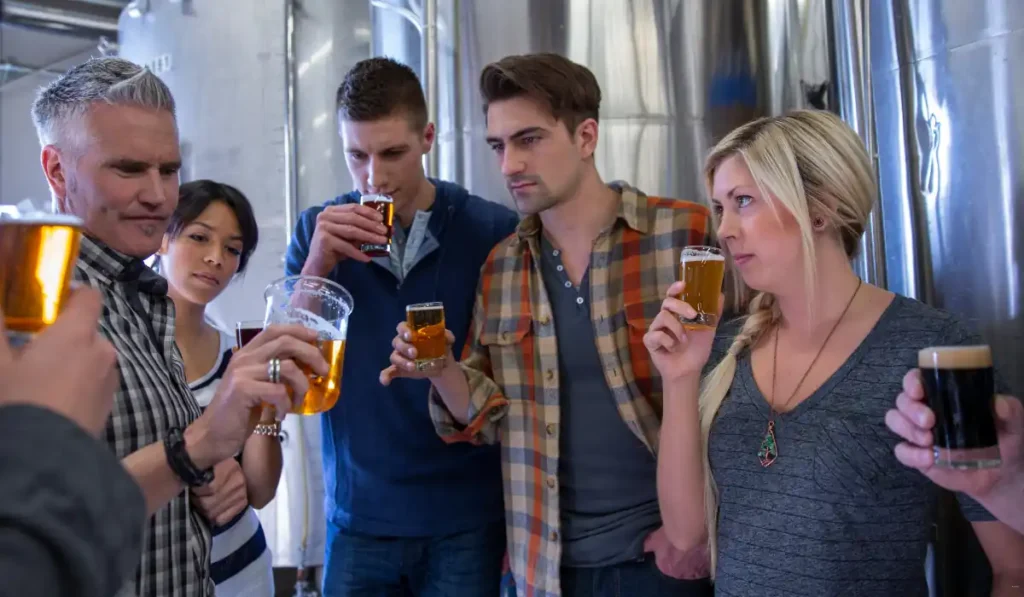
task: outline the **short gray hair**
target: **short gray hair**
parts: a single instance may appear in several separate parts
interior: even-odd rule
[[[83,116],[91,104],[101,102],[116,105],[132,105],[175,113],[175,104],[171,91],[163,81],[149,70],[125,59],[114,57],[103,57],[91,59],[71,69],[47,86],[40,90],[33,104],[31,112],[41,145],[67,143],[68,123]]]

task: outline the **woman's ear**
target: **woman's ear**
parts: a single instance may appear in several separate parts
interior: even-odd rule
[[[157,255],[163,256],[167,254],[169,247],[170,240],[168,235],[166,233],[163,237],[160,249],[157,251]]]

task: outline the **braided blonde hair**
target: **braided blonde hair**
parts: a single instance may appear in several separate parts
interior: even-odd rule
[[[715,146],[706,160],[704,170],[707,193],[711,196],[716,171],[726,159],[737,155],[743,159],[764,199],[775,209],[777,204],[795,219],[801,232],[806,288],[813,288],[816,275],[812,217],[824,217],[829,229],[836,231],[847,255],[852,258],[856,252],[877,193],[871,161],[860,138],[838,117],[828,112],[800,110],[782,116],[758,119],[734,130]],[[699,412],[703,446],[705,514],[713,577],[717,566],[717,533],[718,495],[708,456],[710,430],[734,380],[738,357],[745,350],[754,346],[780,322],[781,314],[774,296],[765,292],[755,292],[749,303],[747,316],[723,359],[703,381],[699,401]]]

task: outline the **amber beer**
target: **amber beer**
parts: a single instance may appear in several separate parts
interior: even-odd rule
[[[919,352],[919,367],[928,404],[935,414],[934,439],[934,457],[936,465],[958,469],[971,469],[997,467],[1001,464],[994,413],[995,385],[990,346],[970,346],[928,347]]]
[[[375,210],[382,215],[383,221],[383,225],[387,228],[385,235],[387,239],[386,243],[381,245],[369,243],[363,243],[360,248],[361,252],[370,257],[386,257],[390,255],[391,247],[394,212],[393,200],[389,197],[385,195],[363,195],[361,198],[361,204]]]
[[[300,369],[309,377],[309,387],[301,402],[294,405],[291,412],[302,415],[308,415],[324,412],[334,407],[340,395],[346,340],[319,340],[315,343],[329,366],[329,373],[324,376],[317,375],[304,363],[298,362]]]
[[[418,371],[437,371],[443,367],[446,359],[447,347],[445,318],[443,304],[438,302],[409,305],[407,309],[407,324],[412,335],[412,343],[417,353],[415,364]]]
[[[698,314],[695,319],[681,319],[686,329],[716,328],[718,323],[719,303],[724,276],[725,259],[720,250],[714,247],[700,246],[687,246],[682,250],[680,260],[681,278],[685,283],[685,288],[680,298],[694,308]]]
[[[81,234],[81,220],[70,216],[47,214],[14,218],[0,218],[0,305],[8,333],[14,336],[30,336],[41,331],[56,320],[68,296],[79,249]]]

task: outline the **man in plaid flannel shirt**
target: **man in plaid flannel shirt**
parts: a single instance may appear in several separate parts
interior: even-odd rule
[[[472,336],[462,361],[433,374],[430,407],[437,431],[446,441],[501,442],[509,557],[518,595],[530,597],[628,595],[649,596],[711,595],[706,553],[682,553],[670,544],[662,527],[656,492],[656,459],[663,395],[641,338],[658,312],[667,287],[677,279],[680,249],[687,244],[709,244],[709,212],[704,206],[677,200],[648,197],[624,184],[604,184],[594,163],[601,91],[591,71],[553,53],[508,57],[484,68],[480,81],[488,122],[488,137],[519,211],[525,216],[517,231],[493,250],[483,268],[475,308]],[[400,323],[389,368],[382,373],[383,384],[398,376],[414,377],[408,329]]]

